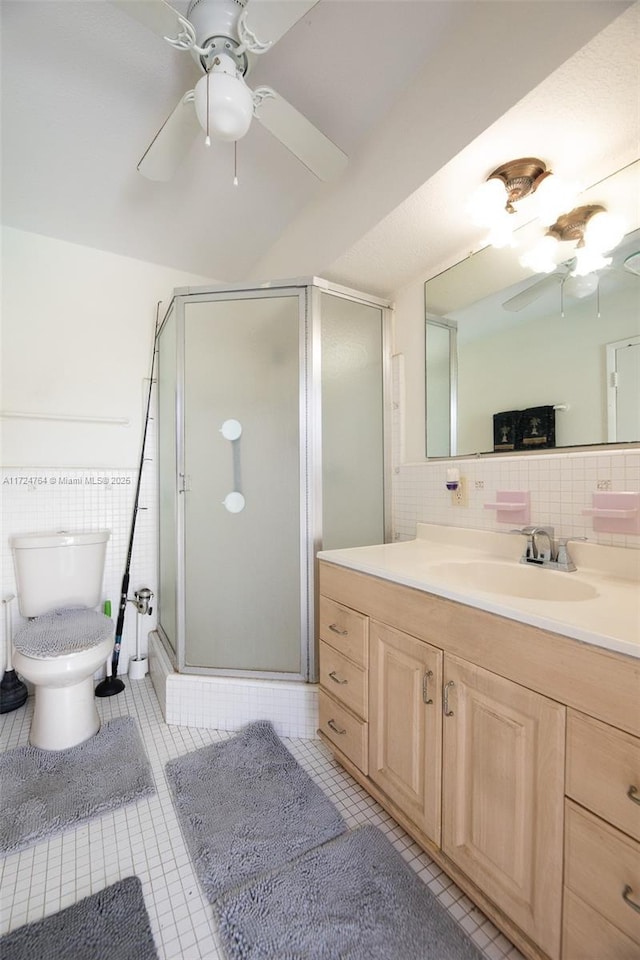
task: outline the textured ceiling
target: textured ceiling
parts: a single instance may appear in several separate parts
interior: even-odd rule
[[[254,67],[249,84],[267,83],[275,87],[351,157],[347,171],[337,183],[321,184],[257,123],[238,147],[240,186],[232,186],[233,150],[227,143],[208,152],[199,140],[171,184],[149,183],[136,172],[136,163],[159,126],[197,76],[190,56],[175,51],[112,4],[97,0],[2,0],[3,223],[19,228],[229,281],[253,277],[263,279],[313,273],[386,295],[467,241],[459,211],[468,182],[508,157],[532,151],[557,167],[572,145],[581,148],[586,173],[609,166],[637,146],[637,107],[631,107],[638,14],[623,1],[565,0],[322,0]],[[593,61],[584,44],[606,43]],[[606,59],[615,41],[614,63]]]
[[[521,156],[538,156],[558,175],[581,184],[586,189],[595,184],[603,184],[585,202],[603,203],[624,219],[627,232],[640,226],[640,183],[635,172],[635,189],[619,197],[613,181],[610,186],[602,181],[640,157],[640,4],[635,4],[501,117],[325,270],[326,277],[386,296],[418,276],[433,275],[484,246],[487,231],[469,224],[465,202],[479,182],[502,162]],[[516,218],[518,227],[528,221],[526,201]]]

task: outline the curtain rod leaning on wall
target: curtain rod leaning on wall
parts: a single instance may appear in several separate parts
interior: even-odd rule
[[[86,423],[99,424],[122,426],[129,426],[131,421],[127,418],[110,418],[81,416],[58,414],[48,414],[8,411],[0,411],[0,419],[23,419]]]

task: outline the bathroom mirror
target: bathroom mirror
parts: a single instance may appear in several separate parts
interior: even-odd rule
[[[426,454],[428,458],[494,453],[493,414],[542,406],[555,406],[555,448],[640,441],[640,283],[639,271],[640,229],[633,229],[612,253],[612,266],[582,279],[569,277],[573,244],[566,243],[567,257],[554,273],[533,275],[519,264],[519,252],[529,247],[540,234],[540,224],[529,223],[516,232],[516,249],[486,247],[425,283],[426,403]],[[585,192],[585,202],[603,202],[612,213],[637,194],[640,160]],[[627,224],[638,214],[625,210]]]

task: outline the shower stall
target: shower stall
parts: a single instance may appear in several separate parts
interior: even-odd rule
[[[158,633],[177,673],[302,681],[317,680],[315,632],[315,554],[318,549],[379,543],[388,539],[388,359],[390,355],[390,304],[314,277],[255,286],[176,289],[158,334],[159,596]]]

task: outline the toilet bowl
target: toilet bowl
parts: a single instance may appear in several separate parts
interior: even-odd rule
[[[93,533],[73,534],[28,535],[11,539],[20,612],[29,620],[14,636],[14,668],[35,688],[35,704],[29,739],[31,745],[49,750],[62,750],[76,745],[93,736],[101,727],[95,701],[93,675],[107,660],[112,649],[114,628],[112,620],[91,608],[99,604],[108,531],[98,531]]]

